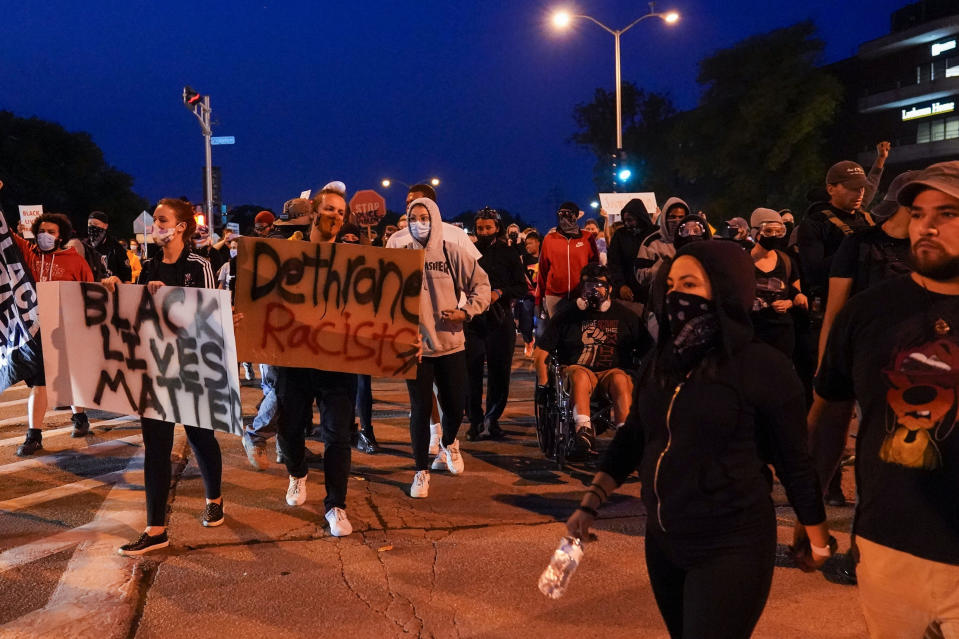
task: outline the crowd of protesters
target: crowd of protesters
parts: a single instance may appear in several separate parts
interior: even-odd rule
[[[407,381],[413,467],[409,496],[428,498],[431,471],[465,472],[458,434],[465,417],[467,440],[500,439],[518,338],[537,377],[535,401],[543,407],[556,400],[548,363],[557,365],[570,395],[574,430],[568,456],[584,460],[599,450],[596,437],[608,428],[613,434],[579,506],[567,522],[570,534],[587,540],[602,503],[637,470],[647,513],[646,561],[655,598],[672,637],[749,637],[770,592],[776,549],[776,519],[770,494],[774,470],[797,516],[793,558],[804,570],[816,570],[837,552],[823,505],[845,506],[841,472],[850,425],[856,425],[856,513],[846,577],[857,585],[872,637],[920,637],[928,628],[946,637],[959,637],[959,434],[959,165],[956,161],[896,175],[874,207],[890,145],[879,143],[877,161],[868,173],[856,162],[840,161],[830,167],[804,215],[761,204],[715,226],[683,199],[672,195],[653,211],[639,198],[625,204],[615,224],[585,218],[576,202],[561,203],[548,233],[506,224],[499,211],[483,207],[467,229],[443,221],[436,193],[428,184],[410,187],[405,214],[378,234],[350,222],[345,185],[331,181],[311,199],[293,199],[285,206],[287,233],[270,211],[258,213],[251,232],[257,237],[371,244],[426,252],[420,306],[420,354],[415,378]],[[253,468],[267,468],[266,441],[275,433],[277,458],[289,475],[286,503],[301,506],[307,494],[306,435],[312,431],[312,404],[319,406],[326,519],[334,537],[351,534],[346,495],[352,450],[377,454],[369,376],[259,363],[262,400],[241,441]],[[69,219],[46,213],[33,224],[35,243],[16,237],[36,281],[73,280],[183,287],[186,270],[196,270],[188,285],[234,289],[238,239],[196,224],[188,202],[162,199],[154,214],[153,240],[161,249],[147,258],[136,240],[123,247],[109,236],[107,215],[91,212],[86,240],[72,247]],[[166,546],[165,513],[173,424],[143,418],[148,527],[120,553],[134,556]],[[208,501],[201,522],[212,527],[223,522],[220,451],[212,430],[186,427],[199,462]],[[39,451],[46,403],[42,371],[30,384],[29,432],[17,455]],[[86,435],[90,424],[77,406],[74,436]]]

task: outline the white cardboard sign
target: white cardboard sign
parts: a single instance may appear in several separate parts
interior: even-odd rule
[[[655,212],[657,207],[655,193],[651,192],[641,192],[639,193],[600,193],[599,195],[601,206],[607,213],[609,223],[614,223],[620,220],[621,212],[622,208],[632,199],[638,199],[642,200],[651,218],[655,217]]]
[[[239,377],[229,291],[165,286],[152,295],[145,285],[119,284],[112,293],[98,283],[76,282],[43,282],[38,285],[40,320],[46,378],[51,405],[76,405],[238,434],[242,434],[242,425]]]
[[[20,222],[25,226],[23,233],[23,237],[28,238],[32,238],[33,234],[30,228],[36,219],[43,213],[43,209],[42,205],[19,205]]]

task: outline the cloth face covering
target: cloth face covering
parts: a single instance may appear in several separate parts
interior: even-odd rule
[[[563,235],[572,236],[579,232],[579,227],[577,223],[578,212],[567,211],[565,209],[558,212],[558,221],[557,225],[558,229]]]
[[[764,235],[759,237],[759,244],[768,251],[776,250],[783,248],[785,238],[781,237],[767,236]]]
[[[163,228],[155,227],[152,233],[153,239],[159,246],[163,246],[167,244],[172,240],[176,228]]]
[[[709,350],[715,345],[719,332],[719,321],[712,301],[697,295],[673,291],[666,296],[666,311],[673,340],[673,348],[681,364],[687,368],[691,367]]]
[[[52,234],[44,232],[40,232],[37,236],[37,245],[41,251],[46,252],[53,250],[56,244],[56,240]]]
[[[98,226],[90,225],[87,230],[90,241],[95,245],[97,245],[102,242],[105,237],[106,233],[106,229]]]
[[[425,244],[430,234],[431,224],[430,222],[423,222],[413,221],[409,223],[410,234],[421,244]]]
[[[229,254],[231,259],[236,258],[238,253],[238,249],[234,248],[229,250]]]
[[[487,248],[491,246],[495,240],[495,236],[490,235],[490,236],[477,235],[476,247],[481,248]]]

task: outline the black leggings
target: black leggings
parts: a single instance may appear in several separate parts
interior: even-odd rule
[[[171,456],[174,438],[174,423],[145,418],[141,419],[144,448],[144,476],[148,526],[165,526],[166,514],[172,471]],[[220,448],[213,430],[185,425],[186,435],[195,455],[203,480],[206,498],[212,500],[221,497],[222,462]]]
[[[770,591],[776,551],[775,517],[770,516],[754,531],[729,536],[734,542],[730,545],[720,542],[696,543],[697,548],[691,551],[689,545],[672,542],[669,537],[649,528],[646,537],[646,563],[655,598],[672,639],[748,639],[759,619]]]
[[[441,414],[443,446],[448,446],[455,441],[465,410],[466,396],[466,357],[465,350],[438,357],[423,357],[418,366],[416,378],[407,382],[411,405],[410,432],[416,470],[430,470],[429,449],[430,436],[429,426],[432,409],[433,384],[436,384],[438,404]]]

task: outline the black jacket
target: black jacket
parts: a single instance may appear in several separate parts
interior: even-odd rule
[[[620,289],[623,285],[627,285],[633,292],[634,300],[638,300],[643,295],[643,291],[635,275],[637,254],[643,241],[654,229],[643,230],[637,233],[632,232],[625,228],[620,228],[613,236],[607,250],[607,263],[613,289],[614,296],[618,298]]]
[[[111,276],[117,276],[124,282],[129,282],[133,276],[126,250],[118,241],[107,235],[100,244],[95,246],[86,239],[82,241],[84,248],[85,257],[93,272],[95,281]]]
[[[721,535],[749,525],[757,517],[772,516],[771,488],[772,476],[767,465],[772,463],[802,524],[815,525],[826,519],[819,484],[807,447],[804,390],[788,359],[770,346],[753,341],[748,314],[755,285],[751,260],[735,243],[710,241],[688,244],[678,255],[689,254],[703,262],[711,281],[720,320],[722,344],[711,357],[712,365],[702,365],[664,386],[648,367],[642,382],[635,385],[632,410],[626,423],[617,433],[600,467],[620,484],[638,467],[650,524],[665,532],[683,535]],[[668,322],[660,321],[660,339],[671,342]],[[661,361],[668,348],[661,343],[656,362]]]
[[[175,263],[174,277],[162,278],[159,272],[162,259],[162,253],[153,258],[149,258],[142,263],[142,268],[137,283],[142,284],[158,280],[169,286],[178,286],[204,288],[215,288],[215,282],[209,261],[194,253],[186,246]]]
[[[480,317],[493,320],[500,324],[512,318],[510,307],[511,302],[528,294],[528,288],[525,276],[525,270],[516,248],[507,244],[501,240],[497,240],[488,247],[477,246],[482,255],[477,262],[488,275],[491,289],[500,291],[500,298],[487,309]],[[475,322],[481,318],[474,318],[471,323]]]
[[[827,201],[812,204],[797,228],[797,242],[802,272],[804,291],[811,297],[821,297],[825,304],[829,275],[833,256],[848,233],[842,229],[840,225],[845,225],[852,233],[872,226],[862,211],[848,213],[831,206]]]

